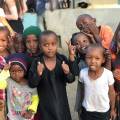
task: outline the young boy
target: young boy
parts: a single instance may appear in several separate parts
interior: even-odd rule
[[[40,106],[39,110],[41,114],[42,120],[71,120],[71,117],[68,102],[66,90],[66,85],[67,81],[69,83],[74,81],[74,77],[70,71],[68,64],[68,62],[65,56],[58,53],[57,52],[57,38],[58,40],[56,33],[55,33],[51,31],[46,31],[42,33],[39,40],[42,51],[41,55],[40,55],[34,60],[30,69],[29,76],[29,83],[31,87],[37,87],[38,89],[38,93],[40,97],[40,102],[39,106]]]
[[[96,19],[91,16],[87,14],[83,14],[79,16],[78,17],[76,23],[77,26],[80,31],[83,31],[89,34],[92,34],[95,39],[95,41],[96,39],[98,44],[98,42],[101,43],[104,48],[109,49],[110,47],[111,42],[112,40],[113,34],[112,30],[109,26],[105,25],[103,25],[97,26],[96,23]]]

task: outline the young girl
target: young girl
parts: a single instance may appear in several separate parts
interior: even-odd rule
[[[75,33],[72,35],[71,42],[72,43],[68,43],[69,53],[70,61],[72,62],[71,64],[72,72],[76,75],[78,75],[80,70],[78,70],[86,66],[85,59],[86,49],[89,45],[94,43],[96,42],[92,36],[89,36],[89,34],[82,32],[77,32],[79,33]],[[74,66],[76,65],[76,67],[72,67]]]
[[[31,87],[37,87],[38,89],[38,93],[40,97],[40,106],[39,110],[41,114],[42,120],[71,120],[71,117],[68,102],[66,90],[66,85],[67,81],[69,83],[74,81],[74,77],[71,73],[68,64],[68,62],[65,56],[58,53],[57,52],[57,38],[58,40],[56,33],[55,33],[51,31],[44,31],[41,35],[39,39],[40,45],[42,51],[41,55],[34,60],[30,69],[29,78],[29,83]]]
[[[10,36],[9,30],[5,27],[0,27],[0,56],[2,56],[6,58],[9,54],[8,47],[9,43],[8,45]]]
[[[26,28],[23,33],[23,36],[24,38],[27,51],[26,53],[29,57],[30,56],[31,59],[28,60],[32,63],[33,60],[36,56],[37,58],[39,48],[38,43],[39,39],[38,41],[39,34],[40,36],[41,31],[38,27],[34,26],[29,26],[31,27]]]
[[[87,49],[86,56],[86,62],[88,66],[88,67],[81,70],[80,73],[79,80],[81,85],[82,84],[84,87],[84,98],[82,104],[82,109],[81,116],[82,120],[109,120],[109,109],[110,111],[110,118],[113,120],[115,120],[116,115],[115,112],[115,97],[114,84],[114,80],[112,72],[103,67],[102,66],[102,65],[105,61],[105,55],[104,57],[105,52],[102,46],[97,44],[96,44],[92,44],[94,45],[90,45]]]
[[[39,99],[37,94],[37,90],[35,89],[29,88],[28,83],[28,82],[25,77],[27,70],[26,56],[24,54],[20,53],[15,53],[17,54],[13,54],[8,57],[8,61],[10,64],[10,77],[7,81],[7,102],[8,112],[7,116],[9,120],[35,120],[33,119],[35,112],[36,114],[38,103],[39,103]]]
[[[83,32],[77,32],[79,33],[74,33],[72,36],[71,41],[71,45],[69,42],[68,44],[69,52],[70,64],[70,68],[72,73],[77,76],[79,75],[79,71],[83,68],[87,67],[87,65],[85,61],[85,56],[87,47],[91,44],[95,43],[95,41],[92,36],[90,36],[87,34]],[[78,112],[79,120],[80,120],[81,105],[82,99],[83,95],[82,97],[82,92],[80,91],[80,87],[81,87],[78,81],[76,96],[75,109],[76,112]]]
[[[1,60],[6,61],[4,59],[6,59],[8,56],[10,52],[8,50],[8,44],[9,40],[8,40],[10,35],[9,30],[5,27],[0,27],[0,55],[2,59],[3,57],[3,59]],[[0,97],[1,95],[0,101],[2,105],[2,111],[0,112],[2,112],[0,116],[2,116],[0,117],[4,119],[2,120],[5,120],[5,115],[4,117],[5,111],[5,87],[1,87],[0,90]],[[3,79],[8,77],[8,74],[3,74],[7,72],[4,71],[2,73],[1,71],[0,81],[5,80]],[[2,63],[2,61],[0,64],[2,64],[2,68],[1,70],[3,70],[4,67],[3,66],[4,64],[5,65],[5,61],[4,63],[3,65]],[[2,76],[4,77],[1,77]]]
[[[71,44],[68,44],[69,52],[70,64],[70,68],[72,73],[77,76],[79,75],[79,71],[83,68],[87,67],[87,65],[85,61],[85,56],[87,47],[92,44],[96,42],[93,37],[93,36],[90,35],[86,33],[82,32],[78,32],[78,33],[73,34],[71,41]],[[83,97],[82,92],[81,90],[80,92],[81,86],[79,83],[78,81],[78,83],[76,97],[75,109],[78,113],[79,118],[80,120],[81,105]],[[111,67],[111,59],[109,59],[107,53],[106,56],[107,60],[105,66],[110,69]]]

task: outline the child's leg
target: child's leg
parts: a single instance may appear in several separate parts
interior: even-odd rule
[[[4,100],[0,100],[0,102],[2,105],[3,106],[1,110],[0,111],[0,120],[6,120],[5,107],[5,101]]]

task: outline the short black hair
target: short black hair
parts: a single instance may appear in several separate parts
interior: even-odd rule
[[[50,30],[48,30],[41,32],[41,33],[39,37],[39,43],[40,43],[43,36],[55,35],[53,36],[55,36],[57,41],[58,41],[58,37],[56,33],[55,32]]]
[[[93,17],[91,15],[87,14],[82,14],[78,16],[77,20],[81,18],[86,18],[93,19]]]
[[[73,33],[71,39],[71,44],[74,45],[75,45],[75,43],[77,39],[79,36],[80,35],[84,35],[88,38],[90,43],[94,43],[91,41],[91,39],[88,35],[83,32],[75,32],[77,33]]]
[[[76,38],[79,33],[78,31],[77,33],[73,33],[71,39],[70,40],[72,45],[75,45],[75,43],[77,39],[78,38]]]
[[[90,48],[97,48],[102,50],[104,58],[105,56],[105,49],[102,45],[98,43],[93,43],[95,44],[90,44],[87,48],[87,52],[89,49]]]
[[[77,27],[80,21],[80,19],[82,19],[87,18],[91,20],[94,19],[91,15],[87,14],[83,14],[79,15],[76,21],[76,23]]]

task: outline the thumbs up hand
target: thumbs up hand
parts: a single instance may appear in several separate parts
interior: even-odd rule
[[[42,74],[44,69],[44,65],[42,63],[38,62],[37,69],[38,75],[41,76]]]
[[[70,71],[69,66],[64,62],[66,61],[63,61],[62,66],[63,71],[65,74],[69,74]]]

